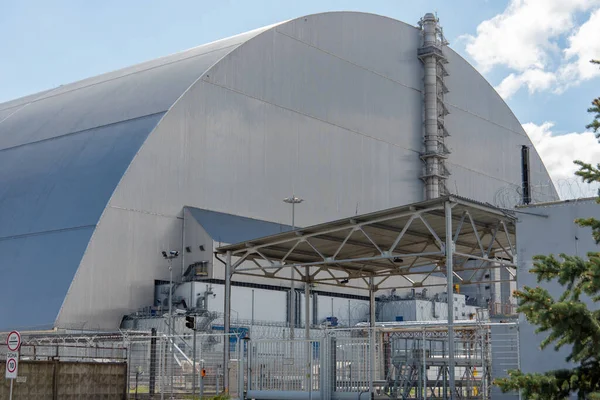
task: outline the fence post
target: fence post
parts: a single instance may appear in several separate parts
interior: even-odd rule
[[[219,395],[220,391],[220,386],[219,381],[220,371],[221,367],[219,365],[216,370],[216,394]]]
[[[422,369],[423,375],[423,399],[426,400],[427,398],[427,377],[426,358],[426,354],[425,333],[425,328],[423,328],[422,333],[422,359],[423,365]]]
[[[131,396],[129,395],[131,388],[130,384],[131,384],[130,380],[131,370],[131,343],[126,336],[122,332],[123,342],[123,346],[125,353],[125,358],[126,364],[125,368],[126,370],[126,377],[125,381],[126,391],[125,395],[128,400]],[[136,376],[136,391],[137,389],[137,374]],[[137,398],[137,391],[136,396]]]
[[[251,364],[252,360],[252,352],[253,346],[251,341],[250,338],[247,342],[246,356],[247,358],[247,390],[250,391],[252,387],[251,383],[252,381],[252,368]]]
[[[244,400],[244,374],[243,351],[243,346],[241,338],[239,334],[237,337],[238,347],[237,345],[238,357],[238,396],[240,400]]]
[[[330,379],[329,386],[332,390],[329,390],[330,395],[329,398],[333,397],[333,392],[337,391],[336,390],[337,376],[337,362],[336,364],[337,356],[337,340],[335,336],[331,336],[329,343],[330,353],[328,358],[331,371],[329,375],[328,375]]]
[[[192,357],[193,361],[192,372],[192,398],[196,399],[195,398],[196,390],[196,337],[197,335],[196,326],[194,326],[193,333],[193,353]],[[196,324],[195,320],[194,319],[194,324]]]
[[[161,336],[159,352],[159,385],[161,396],[161,400],[164,400],[164,393],[165,389],[164,384],[164,366],[165,360],[164,337]]]
[[[149,384],[149,393],[152,398],[155,393],[156,375],[156,335],[157,333],[156,328],[151,329],[150,349]]]

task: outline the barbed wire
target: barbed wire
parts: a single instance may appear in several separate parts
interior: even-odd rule
[[[554,181],[547,180],[531,185],[531,203],[537,203],[557,200],[557,193],[560,200],[570,200],[594,197],[599,195],[600,184],[596,183],[590,184],[584,182],[579,178],[574,177],[572,178],[565,178]],[[494,205],[501,208],[512,208],[523,203],[523,191],[521,186],[516,184],[509,184],[497,191],[494,196]]]

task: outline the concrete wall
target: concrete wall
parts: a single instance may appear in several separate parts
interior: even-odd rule
[[[85,398],[100,398],[108,400],[120,400],[125,398],[127,390],[127,365],[123,363],[102,363],[43,361],[20,361],[18,369],[19,380],[13,384],[13,400],[38,399],[80,399],[85,392]],[[10,380],[4,378],[0,383],[0,399],[8,399],[10,390]],[[0,369],[5,370],[5,361],[0,361]]]

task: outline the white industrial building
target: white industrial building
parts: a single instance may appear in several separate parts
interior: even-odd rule
[[[331,12],[298,18],[2,104],[0,110],[0,277],[16,283],[2,289],[2,300],[20,298],[28,312],[6,307],[0,311],[1,329],[28,328],[117,329],[122,316],[154,303],[154,280],[169,281],[169,271],[160,251],[171,249],[181,252],[172,271],[177,282],[190,264],[208,260],[209,279],[219,279],[220,272],[211,255],[201,257],[196,251],[201,241],[188,238],[184,207],[268,222],[268,228],[246,232],[257,237],[289,228],[292,208],[281,199],[295,194],[306,200],[295,209],[296,225],[303,226],[420,201],[446,192],[493,204],[498,193],[522,185],[521,147],[530,147],[530,182],[549,183],[549,177],[531,142],[510,109],[479,73],[447,45],[433,15],[414,26],[382,16],[351,12]],[[553,187],[536,195],[535,201],[557,200]],[[222,228],[237,236],[236,224]],[[211,239],[227,244],[225,237]]]
[[[65,330],[168,329],[164,319],[171,293],[173,306],[180,312],[174,331],[182,330],[184,313],[204,309],[206,323],[225,327],[224,302],[229,299],[232,325],[271,327],[289,336],[291,327],[305,326],[307,309],[312,328],[351,327],[367,322],[379,322],[448,321],[448,289],[457,284],[451,295],[455,319],[469,325],[483,309],[500,319],[514,313],[513,289],[535,283],[529,271],[533,255],[563,252],[582,256],[597,248],[587,231],[572,224],[574,218],[598,215],[593,200],[560,202],[544,165],[517,118],[488,82],[448,45],[436,18],[429,13],[415,26],[379,15],[351,12],[329,12],[294,19],[9,102],[0,105],[0,277],[5,283],[0,298],[7,305],[17,299],[20,306],[0,308],[0,330]],[[291,284],[291,271],[232,275],[230,298],[226,296],[226,254],[242,249],[231,244],[242,243],[253,249],[253,240],[268,236],[293,241],[293,228],[339,223],[381,211],[414,213],[440,198],[465,200],[462,218],[456,213],[451,223],[472,228],[474,256],[456,240],[464,255],[449,286],[443,257],[419,266],[410,278],[391,273],[375,300],[365,277],[332,273],[334,284],[323,279]],[[539,352],[536,348],[541,339],[525,321],[520,321],[521,369],[530,373],[561,367],[564,353]],[[491,225],[491,216],[516,223],[516,230],[503,226],[507,241],[490,253],[499,230]],[[419,258],[381,251],[383,260],[409,270]],[[423,220],[412,239],[433,234],[443,254],[447,239]],[[325,239],[364,248],[366,242],[350,235]],[[405,234],[403,227],[379,226],[372,229]],[[292,207],[282,200],[290,195],[304,200]],[[421,253],[435,241],[428,237],[414,254]],[[498,262],[490,268],[477,267],[492,257]],[[177,251],[177,257],[166,261],[161,252]],[[363,233],[376,249],[384,233],[374,239]],[[477,221],[474,209],[490,214]],[[331,262],[339,251],[323,257],[323,263]]]

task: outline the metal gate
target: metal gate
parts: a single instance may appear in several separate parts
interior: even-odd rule
[[[252,342],[249,356],[248,387],[247,398],[258,399],[279,399],[286,398],[318,400],[356,399],[358,395],[368,393],[378,375],[371,365],[372,356],[369,335],[353,337],[326,335],[319,339],[301,340],[260,340]]]

